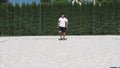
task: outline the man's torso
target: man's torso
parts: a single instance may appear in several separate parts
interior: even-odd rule
[[[59,18],[60,26],[58,27],[65,27],[66,26],[66,22],[68,22],[67,18],[63,17],[65,18],[60,17],[62,18]]]

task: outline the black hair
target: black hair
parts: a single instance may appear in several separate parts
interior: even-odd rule
[[[61,15],[64,15],[64,12],[62,12]]]

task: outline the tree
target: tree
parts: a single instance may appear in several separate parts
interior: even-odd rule
[[[42,0],[40,1],[46,3],[51,2],[51,0]]]
[[[46,3],[51,2],[71,2],[73,0],[42,0],[40,1]]]
[[[8,0],[0,0],[0,6],[3,2],[4,3],[8,2]]]
[[[90,1],[95,1],[95,4],[98,4],[100,6],[104,4],[113,4],[120,3],[120,0],[92,0]]]
[[[68,2],[68,0],[52,0],[55,2]]]
[[[115,3],[119,2],[120,4],[120,0],[96,0],[100,3]]]
[[[14,11],[13,16],[14,14],[13,24],[14,28],[13,26],[14,30],[13,28],[14,31],[14,35],[18,35],[16,36],[21,35],[21,32],[20,32],[22,28],[21,27],[21,13],[20,6],[17,2],[17,5],[16,3],[14,7]]]

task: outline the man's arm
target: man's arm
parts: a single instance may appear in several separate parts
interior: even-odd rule
[[[60,21],[58,21],[58,28],[60,25]]]
[[[68,20],[66,23],[66,28],[68,28]]]

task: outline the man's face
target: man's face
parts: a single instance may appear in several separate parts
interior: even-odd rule
[[[62,18],[64,18],[64,14],[62,14]]]

